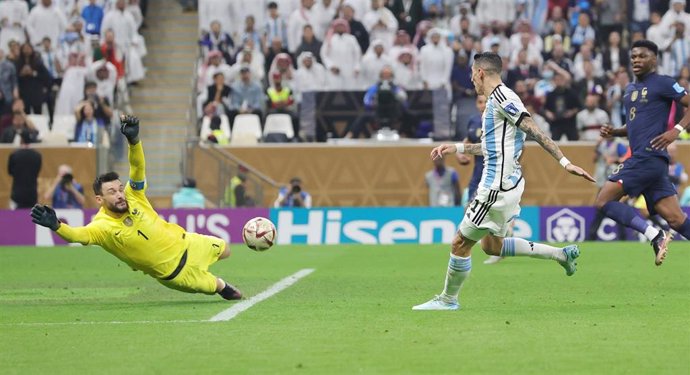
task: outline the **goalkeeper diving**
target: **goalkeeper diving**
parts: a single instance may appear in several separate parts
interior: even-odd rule
[[[210,273],[207,268],[216,261],[230,256],[229,245],[220,238],[187,232],[182,227],[164,220],[156,213],[145,194],[146,188],[145,161],[142,143],[139,138],[139,119],[133,116],[121,116],[121,129],[128,142],[128,157],[130,166],[129,179],[126,185],[121,182],[117,173],[111,172],[98,176],[93,183],[93,189],[100,208],[91,223],[82,227],[74,227],[59,221],[55,212],[50,206],[36,205],[31,210],[32,222],[51,229],[67,242],[85,245],[98,245],[134,269],[141,271],[154,278],[168,288],[190,293],[218,294],[226,300],[242,299],[242,293],[235,287]]]

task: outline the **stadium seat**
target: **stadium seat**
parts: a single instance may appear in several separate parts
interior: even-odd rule
[[[46,115],[39,115],[34,114],[30,115],[27,115],[27,117],[33,124],[38,132],[38,139],[41,140],[50,132],[49,121],[49,117]]]
[[[200,141],[206,141],[211,133],[212,132],[210,127],[211,123],[211,117],[207,116],[204,116],[202,122],[200,133]],[[229,118],[224,114],[220,116],[221,121],[220,128],[227,137],[229,141],[231,137],[231,131],[229,122]]]
[[[258,139],[254,134],[246,132],[239,133],[235,132],[230,140],[230,145],[235,146],[249,146],[258,144]]]
[[[260,116],[253,114],[242,114],[236,116],[234,120],[233,127],[233,138],[238,135],[246,133],[251,134],[255,137],[257,141],[262,138],[262,134]]]
[[[42,144],[46,145],[57,146],[67,146],[69,143],[69,139],[64,133],[60,132],[51,131],[43,136],[42,140]]]
[[[264,142],[267,143],[285,143],[290,142],[290,140],[285,133],[269,133],[264,136]]]
[[[59,133],[64,135],[68,139],[73,139],[77,120],[74,115],[55,115],[52,129],[50,133]]]
[[[294,132],[293,128],[292,119],[290,115],[286,114],[269,114],[266,118],[265,124],[263,132],[264,137],[274,133],[281,133],[287,136],[288,140],[294,138]]]

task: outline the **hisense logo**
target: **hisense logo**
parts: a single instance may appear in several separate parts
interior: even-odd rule
[[[307,212],[307,221],[301,220],[296,222],[293,211],[280,211],[277,218],[278,244],[301,243],[306,239],[306,244],[330,244],[351,243],[374,244],[414,243],[428,244],[433,243],[450,243],[457,229],[457,223],[451,220],[439,219],[415,221],[401,219],[385,220],[366,219],[352,220],[343,220],[343,211],[336,209],[330,210],[314,210]]]

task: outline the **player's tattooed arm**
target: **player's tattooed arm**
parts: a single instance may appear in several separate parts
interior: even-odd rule
[[[438,158],[442,158],[444,155],[448,155],[458,153],[458,146],[455,144],[443,144],[431,150],[431,159],[434,160]],[[459,147],[463,147],[459,153],[465,154],[476,155],[482,155],[482,149],[481,144],[466,144],[458,143]]]
[[[482,155],[482,149],[481,144],[477,143],[475,144],[465,144],[464,154],[477,155]]]
[[[519,127],[529,136],[535,140],[545,150],[553,157],[557,160],[559,160],[564,156],[560,149],[553,140],[541,131],[531,117],[527,116],[522,119]]]
[[[533,138],[545,150],[553,157],[558,160],[568,173],[582,177],[591,182],[595,182],[595,179],[586,171],[582,168],[569,162],[560,149],[552,139],[544,134],[538,127],[531,117],[524,117],[519,126],[522,130]]]

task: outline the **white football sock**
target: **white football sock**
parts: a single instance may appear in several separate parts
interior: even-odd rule
[[[650,225],[651,226],[648,226],[644,234],[646,238],[650,241],[654,240],[656,237],[660,232],[658,229]]]
[[[442,294],[442,298],[447,301],[456,302],[462,285],[465,280],[469,275],[471,270],[471,257],[460,257],[452,254],[451,253],[445,282],[444,290]]]
[[[505,238],[503,241],[503,246],[501,250],[501,256],[528,256],[543,259],[551,259],[559,261],[567,261],[566,256],[561,248],[551,246],[539,243],[536,243],[519,238]]]

